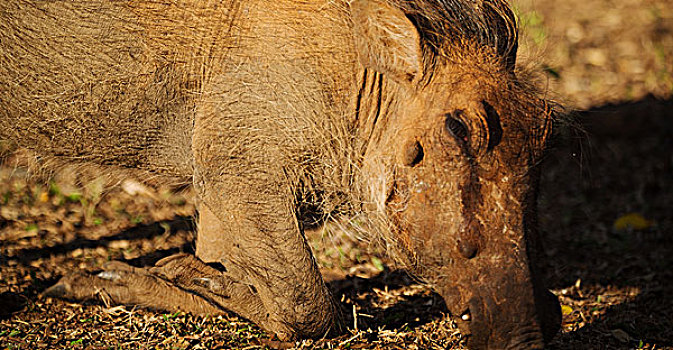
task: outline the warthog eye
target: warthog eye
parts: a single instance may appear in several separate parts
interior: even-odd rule
[[[445,125],[446,129],[456,138],[462,143],[467,144],[469,140],[469,132],[467,127],[461,119],[464,113],[462,110],[457,110],[451,114],[448,114],[446,118]]]
[[[500,123],[500,118],[498,112],[488,102],[482,101],[483,106],[486,113],[486,118],[488,129],[488,140],[487,151],[491,151],[501,142],[503,131],[502,127]]]

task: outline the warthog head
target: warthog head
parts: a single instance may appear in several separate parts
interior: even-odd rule
[[[551,126],[551,108],[534,90],[519,81],[514,71],[516,51],[516,25],[511,11],[499,1],[481,3],[482,7],[451,12],[460,2],[435,2],[434,6],[415,1],[397,4],[359,1],[352,4],[360,59],[363,65],[387,77],[388,86],[382,88],[379,134],[374,132],[375,147],[368,147],[363,170],[370,179],[384,179],[385,196],[381,196],[378,210],[385,211],[396,245],[413,272],[433,285],[442,296],[463,332],[470,335],[468,344],[474,349],[538,349],[557,332],[560,322],[560,308],[556,297],[544,287],[536,260],[540,252],[536,229],[537,164]],[[455,13],[472,14],[469,18],[454,18]]]

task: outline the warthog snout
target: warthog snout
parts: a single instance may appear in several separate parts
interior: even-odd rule
[[[530,285],[522,285],[516,281],[520,279],[516,272],[500,271],[497,273],[503,278],[497,278],[493,286],[475,286],[473,291],[468,293],[469,299],[465,305],[451,308],[455,320],[464,335],[468,335],[468,343],[471,349],[543,349],[545,342],[549,341],[555,335],[560,325],[560,305],[556,297],[544,288],[538,289]],[[450,296],[447,300],[453,300]]]

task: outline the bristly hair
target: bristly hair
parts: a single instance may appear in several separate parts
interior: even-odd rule
[[[518,28],[515,16],[506,0],[387,0],[402,9],[418,28],[425,47],[436,53],[440,52],[447,41],[472,41],[482,45],[494,48],[497,54],[504,59],[507,68],[514,68],[518,41]]]

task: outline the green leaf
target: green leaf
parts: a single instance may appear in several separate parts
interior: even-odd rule
[[[379,271],[383,271],[384,269],[383,263],[382,262],[379,258],[375,257],[372,257],[371,259],[372,263],[377,270]]]
[[[70,201],[71,202],[79,202],[82,198],[83,197],[81,193],[73,192],[75,193],[67,194],[69,195],[65,196],[66,200]]]

